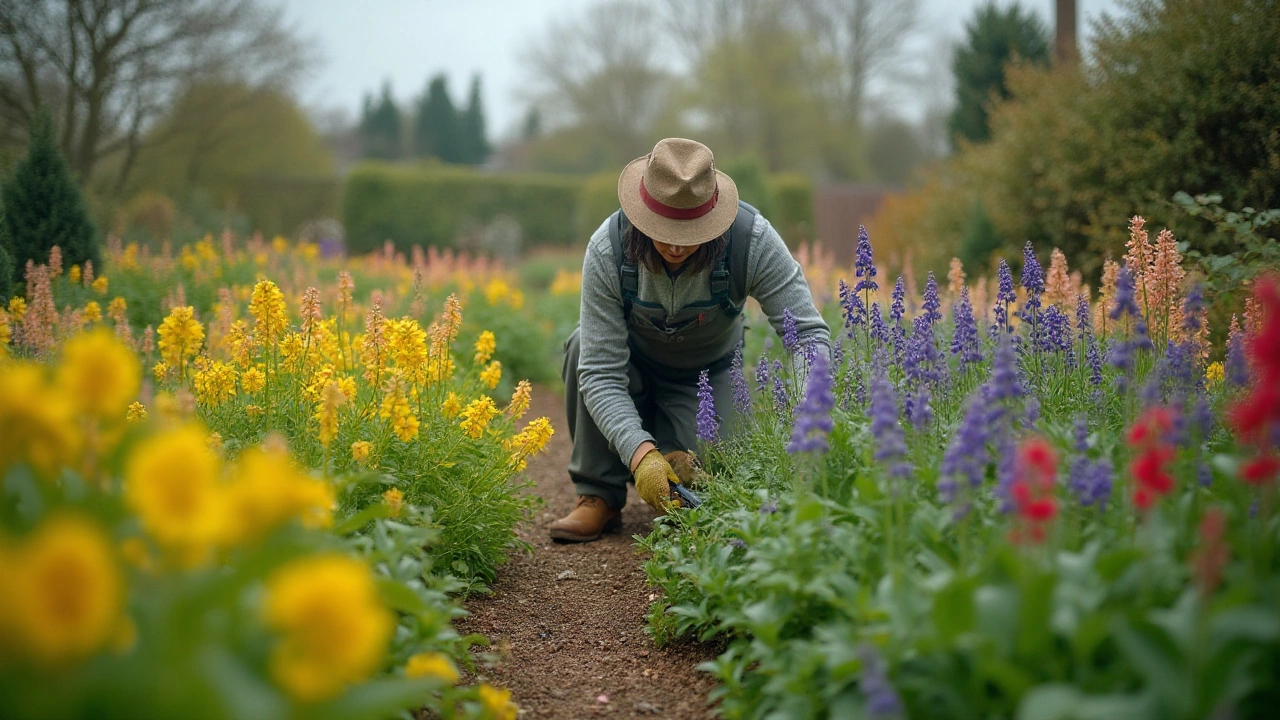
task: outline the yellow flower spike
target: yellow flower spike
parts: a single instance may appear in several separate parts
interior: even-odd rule
[[[261,367],[255,366],[244,371],[240,376],[241,389],[247,394],[256,394],[264,389],[266,381],[266,376]]]
[[[542,416],[532,421],[520,433],[504,442],[504,448],[511,452],[510,463],[517,472],[523,471],[527,464],[527,459],[541,451],[553,435],[554,431],[548,418]]]
[[[0,308],[0,360],[6,359],[9,355],[9,345],[11,341],[11,327],[9,314],[4,310]]]
[[[440,408],[441,412],[447,417],[451,418],[455,417],[461,412],[462,408],[461,400],[456,393],[451,391],[447,395]]]
[[[206,441],[209,448],[214,451],[220,451],[224,445],[224,441],[222,435],[216,431],[212,431],[207,436]]]
[[[73,264],[68,272],[68,279],[71,284],[79,284],[81,279],[81,267],[77,264]]]
[[[208,446],[206,433],[199,426],[187,425],[151,436],[140,443],[127,460],[124,484],[124,502],[139,519],[144,530],[163,546],[174,549],[199,551],[211,545],[223,531],[225,520],[225,498],[219,483],[221,461]]]
[[[446,655],[437,652],[416,654],[409,658],[404,671],[407,678],[426,678],[437,679],[448,685],[452,685],[458,681],[460,675],[453,663]]]
[[[494,360],[480,373],[480,379],[488,388],[492,389],[496,387],[501,378],[501,362]]]
[[[241,455],[226,488],[227,520],[220,538],[220,543],[227,546],[236,546],[255,541],[292,519],[298,519],[305,527],[329,527],[335,502],[332,488],[327,482],[307,475],[292,462],[286,449],[252,448]]]
[[[321,401],[315,416],[319,423],[319,431],[318,436],[323,446],[327,448],[338,433],[338,408],[347,401],[338,382],[330,380],[324,388]]]
[[[216,406],[220,405],[236,395],[236,383],[238,374],[232,366],[220,361],[215,360],[209,362],[202,368],[194,374],[193,382],[197,403],[203,406]]]
[[[52,478],[65,463],[74,462],[83,440],[76,429],[80,425],[74,421],[75,407],[65,393],[49,387],[42,366],[23,363],[7,363],[0,366],[0,429],[0,467],[8,467],[19,462],[28,463],[41,477]]]
[[[283,294],[273,281],[263,280],[255,284],[250,301],[249,311],[255,321],[253,330],[255,339],[265,345],[273,343],[283,335],[288,326],[285,303]]]
[[[348,686],[366,680],[380,667],[395,625],[395,619],[380,600],[372,573],[362,561],[344,555],[323,554],[294,561],[273,573],[268,579],[264,611],[265,621],[280,637],[270,657],[271,674],[277,683],[300,702],[317,702],[337,696]]]
[[[245,406],[244,410],[247,417],[254,419],[261,417],[264,413],[264,408],[255,404]]]
[[[475,351],[474,362],[477,364],[484,364],[491,358],[496,349],[496,340],[494,334],[490,331],[486,330],[481,333],[474,346]]]
[[[83,309],[85,321],[91,324],[95,324],[101,322],[103,317],[101,307],[97,301],[88,301]]]
[[[174,308],[159,327],[159,348],[163,359],[168,366],[178,368],[180,375],[185,375],[185,365],[188,358],[194,356],[199,350],[205,337],[203,325],[194,318],[194,309],[190,306],[179,306]]]
[[[465,433],[471,438],[480,438],[488,424],[497,414],[497,410],[491,398],[487,396],[483,396],[473,401],[462,411],[463,419],[460,424]]]
[[[57,384],[66,394],[77,411],[101,419],[118,419],[139,392],[141,370],[139,362],[133,352],[108,329],[99,328],[74,337],[66,343],[56,372]]]
[[[152,371],[156,382],[163,382],[168,372],[169,368],[167,363],[160,361],[153,366]]]
[[[372,446],[370,442],[366,441],[357,441],[352,443],[351,449],[353,460],[363,465],[368,458],[370,454]]]
[[[487,683],[482,683],[478,690],[479,698],[483,707],[496,720],[516,720],[518,708],[510,699],[510,691],[493,687]]]
[[[401,512],[403,505],[403,493],[397,488],[389,488],[383,495],[384,500],[390,510],[391,518],[398,518]]]
[[[514,420],[519,420],[528,409],[531,403],[532,386],[528,380],[520,380],[512,395],[511,401],[506,409],[506,414]]]
[[[105,295],[108,293],[109,283],[108,278],[104,276],[100,276],[92,282],[91,287],[98,295]]]
[[[26,314],[27,306],[25,299],[21,297],[14,297],[9,300],[8,309],[9,313],[12,317],[13,321],[17,322],[21,322]]]
[[[148,417],[148,413],[145,407],[138,401],[133,401],[126,410],[126,420],[130,423],[137,423],[145,421]]]
[[[21,546],[6,591],[11,593],[11,620],[20,637],[20,646],[41,664],[61,664],[87,657],[108,643],[121,620],[124,586],[107,533],[90,519],[76,515],[62,515],[46,519]]]
[[[1215,387],[1224,377],[1224,367],[1222,362],[1215,361],[1206,367],[1205,376],[1208,387]]]

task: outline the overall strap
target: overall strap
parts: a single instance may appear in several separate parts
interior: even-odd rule
[[[617,269],[620,277],[624,319],[629,320],[633,302],[638,296],[638,269],[634,259],[626,257],[622,242],[623,236],[631,225],[619,208],[609,220],[609,234]]]
[[[748,260],[754,222],[758,211],[747,203],[739,200],[739,207],[736,217],[727,234],[729,242],[714,268],[711,275],[711,289],[712,299],[716,301],[727,315],[733,317],[740,313],[746,297],[747,271]]]

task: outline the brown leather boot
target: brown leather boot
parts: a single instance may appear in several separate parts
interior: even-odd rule
[[[620,510],[609,508],[603,498],[591,495],[578,495],[575,507],[568,515],[555,521],[549,525],[549,534],[552,539],[570,542],[585,542],[598,540],[603,532],[616,532],[621,529],[622,523]]]

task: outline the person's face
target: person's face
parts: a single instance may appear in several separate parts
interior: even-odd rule
[[[685,262],[701,245],[674,245],[654,240],[653,241],[655,248],[671,269],[678,267]]]

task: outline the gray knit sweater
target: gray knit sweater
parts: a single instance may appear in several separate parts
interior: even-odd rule
[[[642,427],[640,417],[628,391],[627,371],[630,352],[619,277],[606,221],[591,236],[584,259],[581,298],[581,348],[578,369],[579,389],[590,414],[626,466],[641,443],[654,440]],[[776,332],[781,334],[783,311],[789,308],[795,318],[801,347],[815,341],[830,350],[830,330],[816,309],[799,263],[793,258],[779,234],[762,215],[756,215],[747,265],[747,294],[757,300]],[[683,272],[673,277],[664,272],[655,275],[639,264],[638,299],[661,304],[670,314],[692,302],[710,299],[709,267],[695,273]]]

